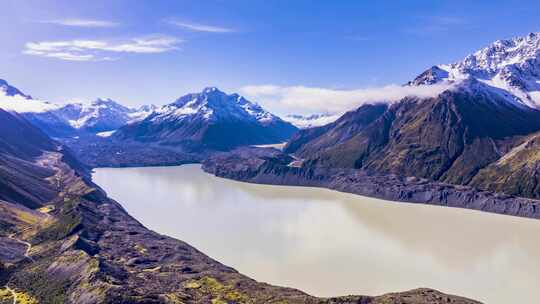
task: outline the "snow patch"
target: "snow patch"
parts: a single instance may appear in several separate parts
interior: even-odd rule
[[[97,133],[96,135],[104,138],[109,137],[117,131],[115,130],[111,130],[113,131],[108,131]]]

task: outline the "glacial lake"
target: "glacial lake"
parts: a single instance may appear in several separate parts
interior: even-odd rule
[[[129,213],[150,229],[185,241],[217,260],[256,280],[273,284],[297,288],[316,296],[334,296],[352,294],[374,295],[423,287],[428,287],[478,300],[489,304],[537,303],[540,283],[540,221],[460,209],[411,204],[397,203],[321,189],[284,186],[255,185],[218,178],[203,172],[198,165],[185,165],[180,167],[110,168],[96,169],[93,178],[113,198],[121,203]]]

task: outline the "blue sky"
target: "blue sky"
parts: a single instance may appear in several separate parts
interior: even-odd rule
[[[131,106],[149,103],[165,104],[186,93],[199,91],[205,86],[217,86],[229,92],[236,91],[251,93],[258,88],[280,88],[295,87],[332,90],[350,90],[404,83],[432,65],[455,61],[493,41],[540,31],[540,1],[315,1],[245,0],[185,1],[129,0],[87,1],[3,0],[0,15],[0,65],[2,69],[0,76],[29,94],[42,99],[58,102],[74,99],[89,100],[99,97],[109,97]],[[271,100],[263,101],[266,106],[272,108]],[[276,107],[276,111],[286,112],[285,108]]]

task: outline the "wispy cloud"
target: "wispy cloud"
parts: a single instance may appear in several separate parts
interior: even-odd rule
[[[142,54],[163,53],[179,49],[177,45],[183,41],[175,37],[163,36],[154,36],[150,37],[134,38],[127,41],[88,40],[47,41],[37,42],[29,42],[25,44],[24,54],[53,58],[70,61],[94,61],[113,60],[110,54],[127,53],[137,53]]]
[[[231,28],[216,26],[204,24],[194,23],[176,20],[168,19],[169,20],[165,20],[165,22],[171,25],[182,28],[192,31],[202,32],[217,33],[227,33],[236,32],[236,30]]]
[[[339,90],[324,88],[297,86],[254,85],[240,88],[240,92],[247,97],[258,102],[266,108],[277,113],[282,114],[300,113],[300,114],[323,113],[342,113],[356,108],[366,103],[383,102],[393,102],[401,99],[407,96],[432,97],[437,95],[451,86],[449,85],[411,86],[390,85],[382,87],[350,90]]]
[[[119,23],[105,20],[88,19],[72,18],[66,19],[60,19],[41,21],[41,23],[55,24],[58,25],[76,27],[114,27],[119,25]]]

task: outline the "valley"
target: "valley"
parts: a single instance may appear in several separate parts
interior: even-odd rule
[[[434,65],[401,86],[390,86],[390,90],[419,93],[358,101],[347,112],[279,116],[239,94],[210,86],[159,105],[124,106],[110,98],[97,98],[90,102],[49,102],[35,97],[0,79],[0,285],[0,303],[159,304],[200,303],[223,304],[257,303],[362,304],[423,304],[532,303],[540,280],[537,234],[540,223],[540,34],[532,33],[521,37],[496,41],[454,63]],[[174,41],[169,39],[142,40],[105,48],[109,51],[155,53],[157,47]],[[104,44],[75,41],[75,47],[67,43],[25,44],[38,49],[24,55],[44,55],[52,49],[67,47],[78,53],[90,45],[93,50]],[[363,96],[366,90],[318,90],[317,96],[335,96],[322,102],[331,109],[345,95]],[[255,88],[262,96],[307,90],[299,86],[285,89],[270,85]]]
[[[443,208],[418,204],[403,204],[317,188],[247,184],[215,177],[203,172],[199,165],[184,165],[179,167],[113,168],[96,169],[93,178],[112,198],[123,202],[123,207],[149,229],[187,241],[216,259],[259,281],[296,287],[313,295],[326,297],[347,294],[381,294],[396,290],[405,290],[420,286],[427,286],[494,304],[535,302],[535,288],[540,282],[539,264],[536,258],[540,253],[540,247],[536,239],[540,221],[454,208]],[[505,278],[505,288],[500,288],[501,277]]]

